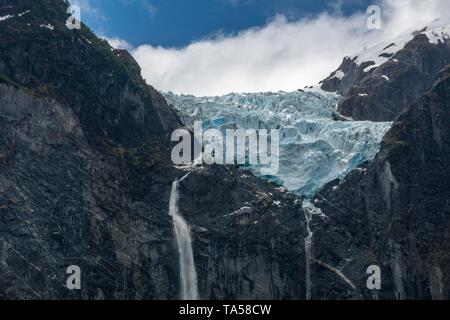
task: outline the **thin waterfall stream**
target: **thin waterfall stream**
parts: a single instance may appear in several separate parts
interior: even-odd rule
[[[180,298],[183,300],[198,300],[199,296],[197,282],[197,275],[193,255],[192,240],[188,224],[180,214],[178,205],[179,199],[179,180],[175,180],[172,185],[169,209],[169,215],[173,218],[174,230],[177,243],[179,258],[180,280]]]
[[[311,269],[312,254],[313,236],[313,232],[311,231],[310,224],[313,215],[313,211],[310,203],[304,203],[303,209],[304,208],[307,231],[308,235],[305,239],[305,264],[306,274],[305,278],[306,288],[306,300],[311,300],[312,296],[312,292]]]
[[[311,221],[315,215],[321,216],[322,218],[326,218],[326,217],[321,210],[313,205],[309,200],[305,200],[303,204],[303,208],[304,210],[306,223],[307,235],[305,239],[305,267],[306,273],[305,277],[306,291],[306,300],[312,300],[312,271],[311,269],[313,259],[314,261],[313,250],[313,238],[314,234],[311,227]]]

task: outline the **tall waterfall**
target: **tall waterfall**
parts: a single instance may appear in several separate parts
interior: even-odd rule
[[[191,237],[188,225],[187,223],[179,213],[178,207],[179,195],[179,181],[177,180],[173,182],[172,186],[169,209],[169,215],[173,218],[174,230],[177,242],[179,257],[180,279],[180,285],[181,289],[180,296],[182,300],[198,300],[197,276],[194,262]]]
[[[310,203],[305,203],[303,207],[305,214],[305,218],[307,225],[307,231],[308,235],[305,239],[305,258],[306,274],[305,278],[306,288],[306,300],[311,300],[312,296],[312,292],[311,269],[312,250],[313,238],[313,233],[310,227],[310,223],[312,219],[313,213]]]
[[[313,253],[313,236],[314,234],[311,227],[311,223],[313,216],[317,215],[322,217],[322,219],[326,219],[326,217],[321,210],[314,205],[314,204],[307,200],[303,201],[303,211],[304,209],[307,231],[307,236],[305,239],[305,258],[306,268],[305,266],[306,272],[305,280],[306,288],[306,300],[312,300],[312,270],[311,272],[312,261],[314,260]]]

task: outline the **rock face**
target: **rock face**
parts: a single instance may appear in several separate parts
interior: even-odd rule
[[[172,245],[171,225],[169,219],[161,219],[162,213],[155,201],[140,196],[130,197],[130,177],[125,172],[118,155],[97,150],[96,146],[89,143],[77,117],[71,108],[54,100],[45,98],[39,99],[13,87],[0,84],[0,211],[1,223],[0,236],[2,240],[0,274],[0,296],[4,299],[68,299],[72,298],[95,299],[168,298],[177,296],[175,264],[177,260]],[[66,267],[77,264],[82,270],[82,291],[70,291],[65,288],[66,278]],[[147,180],[149,188],[155,188],[156,182]]]
[[[176,256],[172,243],[171,221],[165,217],[166,197],[170,188],[168,184],[175,176],[164,148],[168,135],[178,124],[177,118],[161,96],[140,78],[137,66],[128,54],[122,51],[113,51],[107,43],[96,38],[85,26],[80,30],[69,31],[65,26],[67,4],[62,1],[1,1],[2,16],[9,12],[13,17],[0,23],[0,72],[1,76],[0,101],[1,142],[0,165],[2,263],[0,269],[1,297],[14,299],[95,298],[117,299],[144,298],[172,298],[177,296],[176,273]],[[83,279],[81,291],[70,291],[65,288],[66,268],[71,265],[80,265]]]
[[[448,67],[438,75],[438,82],[429,93],[424,94],[403,114],[399,117],[384,139],[381,150],[374,161],[353,172],[342,181],[335,181],[324,188],[316,197],[315,203],[328,218],[323,220],[316,216],[314,223],[315,258],[321,263],[316,263],[314,271],[319,278],[314,294],[318,297],[364,298],[405,299],[450,299],[450,168],[450,68]],[[342,278],[324,268],[324,264],[336,267],[358,288],[364,288],[367,276],[363,274],[369,265],[379,265],[382,271],[382,290],[377,294],[368,290],[354,290]],[[326,284],[330,282],[340,284],[330,289]]]
[[[450,63],[450,27],[429,27],[411,35],[412,40],[405,40],[409,37],[394,40],[369,49],[353,57],[346,57],[340,67],[322,82],[322,90],[337,92],[346,98],[339,105],[339,112],[346,117],[351,117],[355,120],[384,121],[393,121],[427,90],[431,89],[437,72]]]
[[[127,52],[113,49],[83,25],[80,31],[65,28],[67,2],[60,0],[0,0],[0,24],[0,299],[175,299],[180,297],[178,255],[169,205],[172,182],[190,172],[180,183],[179,210],[192,228],[194,258],[197,271],[200,298],[208,299],[305,299],[309,290],[314,299],[392,298],[446,299],[450,297],[449,172],[450,156],[450,70],[439,72],[436,85],[395,122],[375,160],[350,173],[345,179],[328,184],[312,201],[318,208],[303,209],[302,201],[285,190],[235,167],[209,166],[187,169],[174,168],[170,159],[170,133],[182,125],[176,113],[156,90],[146,85],[140,75],[139,67]],[[407,70],[397,76],[401,78],[420,68],[420,80],[446,59],[447,42],[438,43],[431,48],[420,35],[395,56]],[[376,293],[366,289],[367,267],[374,264],[382,268],[382,290]],[[66,268],[72,265],[81,267],[81,290],[68,290]],[[362,74],[349,78],[354,60],[347,62],[342,79],[342,93],[353,91]],[[305,239],[312,238],[311,272],[307,275]],[[370,73],[374,76],[390,66],[387,62]],[[426,87],[426,76],[414,90]],[[325,85],[334,91],[341,83]],[[377,84],[373,94],[382,94]],[[371,109],[374,117],[382,116]]]
[[[174,129],[182,126],[176,114],[157,91],[146,85],[140,75],[139,67],[127,52],[113,49],[104,41],[99,39],[84,25],[80,31],[65,28],[67,1],[0,0],[0,16],[11,16],[0,23],[0,299],[175,299],[179,297],[179,271],[177,251],[171,218],[168,213],[171,183],[186,173],[173,167],[170,158],[170,135]],[[234,297],[259,298],[304,298],[304,277],[301,266],[304,256],[302,241],[305,223],[300,201],[293,196],[277,191],[275,186],[251,176],[242,177],[242,171],[235,168],[206,167],[195,171],[182,183],[180,209],[194,230],[194,253],[200,280],[200,296],[206,298]],[[77,264],[81,269],[81,290],[66,289],[66,268]],[[247,214],[231,214],[246,206],[251,208]]]
[[[193,224],[195,255],[201,297],[205,299],[305,299],[305,260],[304,239],[306,235],[305,219],[301,201],[292,194],[268,182],[263,182],[247,173],[221,166],[215,166],[196,170],[181,183],[180,209],[185,217]]]

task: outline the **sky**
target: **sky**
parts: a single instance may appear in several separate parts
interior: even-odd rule
[[[147,82],[160,90],[200,96],[225,94],[233,92],[290,91],[317,83],[337,68],[344,56],[360,51],[366,46],[399,34],[438,18],[448,19],[448,0],[226,0],[70,0],[81,7],[82,19],[97,35],[107,38],[113,46],[128,49],[141,66],[143,75]],[[380,7],[381,30],[368,30],[367,25],[367,7],[373,3]]]
[[[264,26],[268,20],[277,15],[284,15],[292,20],[296,20],[326,11],[332,12],[338,10],[347,15],[352,13],[356,10],[365,10],[370,3],[369,0],[356,1],[352,0],[342,1],[310,0],[181,0],[73,0],[72,3],[80,4],[83,9],[83,19],[95,32],[114,38],[126,39],[128,43],[134,46],[145,44],[154,46],[175,47],[184,47],[192,42],[218,33],[231,34],[253,27]]]

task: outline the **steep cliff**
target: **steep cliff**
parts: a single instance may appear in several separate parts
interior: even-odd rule
[[[413,299],[450,299],[450,184],[450,67],[440,72],[432,90],[421,97],[403,114],[396,121],[384,139],[381,150],[374,161],[356,170],[343,180],[331,183],[318,194],[314,202],[328,218],[323,220],[318,218],[314,220],[315,232],[315,257],[320,263],[315,264],[315,272],[321,279],[314,292],[317,296],[382,298]],[[366,290],[354,290],[340,279],[340,286],[330,288],[327,282],[340,278],[323,267],[324,263],[338,268],[358,288],[364,288],[367,277],[363,273],[369,265],[379,265],[382,270],[382,290],[378,292]],[[323,283],[323,276],[329,279]]]
[[[304,240],[307,234],[302,202],[291,193],[268,182],[263,182],[247,173],[220,166],[196,170],[181,183],[182,195],[180,199],[184,206],[180,209],[185,217],[194,225],[194,243],[200,292],[203,298],[212,299],[305,299],[305,251]]]
[[[142,80],[139,67],[127,52],[113,49],[104,41],[99,39],[83,24],[81,30],[70,30],[65,27],[67,2],[60,0],[0,0],[0,16],[9,16],[0,22],[0,298],[9,299],[175,299],[180,297],[178,255],[171,218],[168,213],[172,182],[186,173],[173,167],[170,158],[170,133],[183,125],[161,95]],[[194,254],[200,280],[200,298],[234,297],[259,298],[302,298],[304,294],[301,265],[304,260],[304,251],[300,241],[304,235],[305,223],[301,202],[291,195],[284,194],[273,185],[231,167],[205,167],[196,169],[182,184],[180,208],[194,231]],[[66,267],[77,264],[82,270],[81,290],[70,291],[66,287]],[[259,225],[243,218],[236,222],[233,212],[246,206],[254,208],[252,219],[259,215],[269,223]],[[289,261],[299,261],[294,273]],[[270,231],[272,223],[279,226]]]

